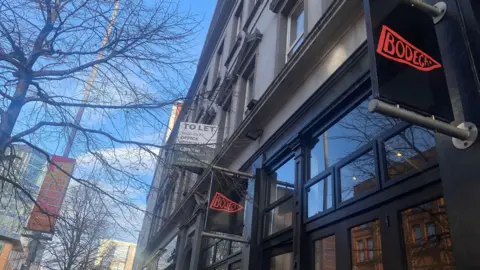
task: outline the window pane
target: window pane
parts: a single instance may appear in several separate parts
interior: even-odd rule
[[[344,158],[362,146],[369,142],[380,133],[391,128],[401,121],[378,114],[372,114],[368,112],[368,104],[371,98],[368,98],[325,132],[317,138],[317,142],[312,149],[310,167],[310,177],[313,177]]]
[[[242,247],[242,243],[238,242],[232,242],[231,246],[231,250],[230,253],[233,254],[241,251]]]
[[[296,19],[296,37],[298,38],[304,31],[304,12],[302,7],[300,12],[299,10],[300,13],[296,16],[298,16]]]
[[[405,130],[398,135],[385,142],[385,149],[386,153],[388,180],[412,170],[420,171],[423,168],[431,161],[435,159],[436,155],[436,151],[434,133],[421,127],[413,126]]]
[[[293,264],[292,266],[293,257],[292,253],[286,253],[271,258],[270,261],[270,270],[292,270]]]
[[[336,270],[336,255],[335,240],[335,236],[333,235],[322,239],[315,242],[315,270]]]
[[[242,269],[242,265],[240,261],[238,262],[236,262],[231,265],[230,270],[240,270]]]
[[[368,253],[368,257],[371,261],[373,259],[374,255],[373,250],[374,248],[373,239],[369,238],[368,240],[367,238],[367,245]]]
[[[293,197],[277,207],[273,209],[266,213],[266,234],[269,235],[291,226],[292,224]]]
[[[381,240],[380,231],[380,222],[377,220],[350,229],[350,234],[352,246],[352,269],[357,270],[369,270],[367,269],[378,270],[383,269]]]
[[[342,201],[348,200],[363,194],[376,188],[377,181],[376,177],[375,162],[374,155],[373,151],[370,151],[340,169],[341,195]]]
[[[364,251],[365,253],[364,242],[363,240],[359,240],[361,241],[357,241],[357,251],[359,255],[359,260],[360,262],[364,262],[365,260]]]
[[[269,202],[272,203],[285,196],[285,195],[289,195],[293,193],[295,177],[295,161],[292,159],[286,163],[276,170],[276,178],[275,174],[271,176],[272,181],[270,181]]]
[[[303,32],[304,28],[304,14],[303,3],[299,3],[296,7],[291,14],[289,18],[290,28],[289,47],[293,46],[295,41],[298,39]]]
[[[310,217],[329,209],[333,206],[333,187],[332,183],[331,176],[328,177],[320,181],[312,186],[308,188],[307,199],[308,197],[308,217]]]
[[[402,223],[403,223],[405,251],[408,269],[455,269],[455,261],[453,256],[452,245],[447,217],[443,198],[408,209],[402,212]],[[428,204],[428,208],[423,206]]]
[[[226,265],[222,265],[215,268],[215,270],[227,270],[228,268],[227,269],[228,265],[224,264]]]
[[[224,240],[221,241],[217,243],[215,261],[217,262],[222,260],[226,258],[228,255],[229,250],[228,249],[228,242]]]

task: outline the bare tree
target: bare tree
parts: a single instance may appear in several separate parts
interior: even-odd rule
[[[190,76],[189,71],[194,63],[192,57],[187,53],[198,24],[194,15],[183,11],[175,1],[111,0],[0,0],[0,94],[2,98],[0,105],[0,163],[2,171],[0,192],[8,191],[2,187],[7,183],[31,200],[36,201],[20,179],[8,173],[16,156],[12,150],[15,143],[23,143],[44,154],[50,166],[64,170],[52,161],[50,153],[70,147],[71,133],[78,132],[70,154],[77,159],[77,169],[70,177],[82,185],[101,194],[103,199],[125,208],[120,212],[128,221],[127,215],[144,209],[136,204],[135,197],[149,192],[149,180],[144,179],[150,174],[152,160],[156,160],[162,137],[159,131],[165,129],[172,104],[184,98]],[[76,116],[79,110],[87,118],[82,121]]]
[[[43,267],[49,269],[59,269],[63,270],[76,269],[93,269],[97,255],[99,251],[100,239],[105,238],[111,238],[113,235],[112,227],[113,223],[103,201],[97,193],[83,186],[75,186],[69,190],[62,209],[61,217],[57,223],[54,239],[48,243],[44,252],[42,263]]]

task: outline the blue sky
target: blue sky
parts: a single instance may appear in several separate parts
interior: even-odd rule
[[[147,120],[134,130],[128,130],[129,123],[122,112],[114,112],[107,117],[97,110],[86,109],[81,124],[85,127],[104,131],[125,139],[162,144],[164,131],[159,125],[154,126],[149,124]],[[200,22],[199,26],[187,53],[197,60],[200,56],[209,25],[216,5],[216,0],[179,0],[181,12],[194,14]],[[83,178],[91,177],[101,182],[107,192],[110,187],[113,192],[118,192],[126,187],[114,185],[114,181],[108,183],[103,174],[98,169],[98,164],[93,164],[86,155],[85,139],[79,134],[70,156],[77,159],[77,167],[74,174]],[[29,135],[26,139],[52,154],[62,155],[65,147],[65,140],[69,130],[49,127],[42,129],[41,133]],[[131,159],[133,154],[131,149],[119,144],[112,144],[103,138],[98,138],[101,146],[96,148],[109,153],[112,148],[119,149],[113,155],[117,166],[122,167],[126,170],[131,169],[123,159]],[[30,116],[32,112],[42,111],[41,103],[33,103],[22,108],[22,113],[15,127],[16,133],[38,122],[38,118]],[[146,165],[139,169],[135,168],[134,174],[145,183],[150,184],[152,180],[155,159],[151,158],[145,158],[141,161]],[[54,91],[62,91],[66,96],[70,94],[80,99],[82,95],[83,86],[66,81],[56,84]],[[135,204],[144,207],[147,193],[145,190],[134,190],[130,197]],[[160,100],[169,100],[170,97],[162,96],[168,94],[148,85],[141,85],[148,87],[150,91],[158,96]],[[136,242],[136,233],[132,235],[124,235],[117,237],[121,240]],[[169,107],[160,116],[161,123],[168,123]],[[191,65],[187,71],[187,79],[193,77],[197,66]],[[54,116],[44,113],[38,113],[40,118],[55,119],[51,121],[62,121]],[[179,89],[187,89],[191,82],[187,81]],[[90,96],[98,102],[103,102],[101,97]],[[77,109],[73,108],[70,113],[75,114]],[[143,218],[138,218],[140,225]],[[150,0],[152,4],[156,0]]]
[[[197,15],[200,20],[201,20],[198,31],[195,36],[193,41],[192,46],[189,52],[192,55],[198,60],[200,56],[202,50],[206,35],[208,31],[209,25],[212,18],[216,3],[216,0],[182,0],[181,4],[181,8],[185,11],[189,11]],[[141,204],[145,203],[146,197],[147,194],[138,194],[136,197],[137,202],[141,205]],[[136,237],[126,234],[118,238],[124,238],[120,240],[136,242]],[[153,170],[149,174],[148,171],[143,178],[149,183],[151,183],[153,175]],[[160,131],[156,131],[161,139],[163,139],[164,130]],[[145,132],[144,136],[148,138],[151,136],[150,131]],[[192,67],[191,74],[194,75],[196,67]]]

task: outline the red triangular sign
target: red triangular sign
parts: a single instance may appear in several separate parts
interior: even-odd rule
[[[235,213],[245,208],[241,205],[229,199],[225,196],[222,194],[218,192],[216,192],[210,204],[210,209],[221,211],[229,213]]]

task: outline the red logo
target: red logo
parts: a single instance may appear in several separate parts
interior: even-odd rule
[[[379,43],[377,49],[377,53],[385,57],[397,62],[409,65],[419,70],[424,71],[430,71],[437,68],[441,68],[441,64],[435,60],[430,56],[410,43],[402,37],[397,33],[388,27],[383,24]]]
[[[222,211],[230,213],[235,213],[245,208],[241,205],[227,198],[227,197],[220,193],[216,192],[211,202],[210,207],[211,209],[219,211]]]

